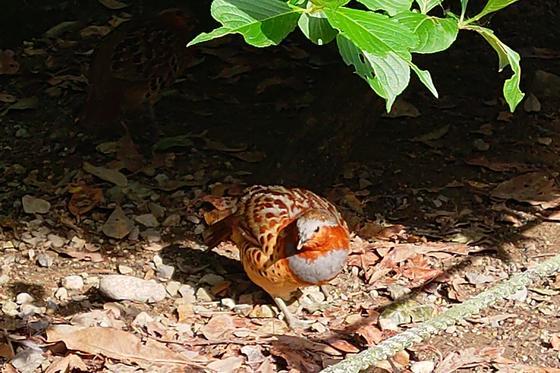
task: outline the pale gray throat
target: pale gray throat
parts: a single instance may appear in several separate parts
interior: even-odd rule
[[[297,277],[301,280],[310,283],[317,283],[329,280],[335,277],[342,269],[345,263],[348,253],[348,249],[332,249],[315,259],[307,259],[296,254],[288,257],[288,263],[290,268]]]

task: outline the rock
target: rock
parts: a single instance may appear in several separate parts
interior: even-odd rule
[[[413,362],[410,367],[410,370],[414,373],[432,373],[435,368],[435,363],[431,361],[427,360],[428,361],[421,361]]]
[[[2,311],[5,315],[10,317],[14,317],[18,315],[18,307],[16,303],[12,301],[6,301],[2,306]]]
[[[24,318],[29,317],[35,315],[40,315],[45,313],[47,308],[43,307],[39,307],[32,304],[23,304],[20,308],[19,317]]]
[[[531,92],[540,97],[547,97],[556,98],[560,97],[560,76],[541,70],[536,70],[533,81],[531,87]]]
[[[45,253],[39,253],[37,256],[36,260],[39,266],[49,268],[47,267],[51,267],[54,261],[53,257]]]
[[[18,293],[16,297],[16,303],[20,305],[25,304],[29,304],[33,302],[34,300],[34,299],[30,294],[26,293]]]
[[[161,236],[160,232],[154,229],[150,228],[145,230],[140,233],[140,236],[144,239],[149,242],[157,242],[161,241]]]
[[[266,305],[261,305],[253,308],[252,312],[248,315],[251,317],[256,318],[271,318],[275,317],[275,316],[274,312],[270,306]]]
[[[180,224],[181,220],[181,216],[178,214],[171,214],[164,220],[162,224],[164,227],[168,227],[177,226]]]
[[[477,139],[473,141],[473,145],[475,148],[476,149],[480,151],[486,151],[490,149],[490,144],[486,143],[484,140],[480,139]]]
[[[80,250],[85,246],[86,242],[87,241],[76,236],[73,236],[70,242],[70,246],[71,248],[76,250]]]
[[[29,132],[26,128],[22,127],[21,127],[17,129],[15,133],[15,137],[20,138],[29,138],[30,136]]]
[[[208,273],[201,278],[200,281],[201,284],[208,284],[212,286],[216,285],[224,281],[224,277],[221,276],[216,274],[210,273]]]
[[[176,297],[181,286],[181,283],[177,281],[169,281],[166,286],[166,290],[168,294],[172,297]]]
[[[183,284],[178,290],[179,293],[186,303],[192,303],[196,300],[194,288],[190,285],[186,284]]]
[[[5,275],[7,274],[3,274],[1,275],[0,276],[0,285],[3,285],[9,282],[10,280],[9,276]]]
[[[65,287],[59,287],[54,294],[55,298],[62,301],[66,301],[69,298],[67,289],[63,288]]]
[[[135,221],[145,226],[145,227],[149,227],[153,228],[159,226],[159,222],[153,214],[150,213],[148,214],[139,215],[135,217]]]
[[[134,226],[131,220],[126,216],[121,208],[117,206],[111,214],[105,223],[102,228],[103,233],[107,236],[112,238],[121,239],[127,236],[130,232]]]
[[[196,299],[200,302],[209,302],[213,301],[213,297],[212,296],[208,291],[208,290],[202,287],[201,287],[197,290],[196,295]]]
[[[235,308],[236,304],[234,300],[230,298],[223,298],[222,300],[221,298],[221,303],[224,307],[229,309],[232,310]]]
[[[68,290],[79,290],[83,288],[84,284],[83,278],[80,276],[76,275],[72,275],[66,277],[62,279],[61,283],[64,288]]]
[[[150,202],[149,205],[149,209],[152,214],[158,219],[162,218],[164,216],[165,212],[165,208],[160,205],[153,202]]]
[[[60,248],[62,247],[66,244],[67,240],[66,239],[55,234],[49,234],[48,233],[47,238],[50,242],[52,247],[55,248]]]
[[[109,275],[101,278],[99,285],[99,291],[106,297],[116,300],[129,300],[152,303],[153,302],[158,302],[164,299],[166,295],[166,290],[164,286],[152,280],[145,280],[131,276],[119,275]]]
[[[241,316],[246,317],[250,315],[253,309],[253,307],[249,304],[239,304],[234,307],[234,312]]]
[[[133,273],[134,271],[131,267],[124,265],[120,264],[122,265],[118,265],[118,270],[120,274],[127,275]]]
[[[50,210],[51,206],[49,202],[43,199],[32,197],[34,196],[26,195],[22,197],[22,202],[23,208],[25,213],[30,214],[45,214]]]
[[[30,348],[21,349],[16,355],[10,362],[13,367],[20,373],[31,373],[39,371],[42,371],[42,369],[38,369],[46,358],[43,355],[43,350],[39,348]]]

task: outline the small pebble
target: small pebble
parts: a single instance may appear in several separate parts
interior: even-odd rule
[[[133,273],[134,271],[132,268],[126,265],[122,265],[122,264],[118,266],[118,270],[120,274],[127,275]]]
[[[186,303],[192,303],[196,300],[194,288],[190,285],[187,284],[183,284],[178,290],[179,293]]]
[[[173,266],[164,264],[162,264],[157,267],[157,275],[160,279],[164,279],[167,280],[171,279],[174,273],[175,269]]]
[[[136,216],[135,219],[137,222],[145,226],[146,227],[151,227],[151,228],[159,226],[159,222],[158,222],[156,217],[153,214],[149,213],[150,214],[145,214]]]
[[[490,149],[490,144],[481,139],[477,139],[473,141],[473,145],[475,148],[476,149],[480,151],[486,151]]]
[[[152,303],[162,301],[166,296],[166,290],[163,285],[152,280],[145,280],[131,276],[119,275],[108,275],[101,278],[99,285],[99,291],[105,296],[111,299],[118,300],[129,300]]]
[[[67,240],[64,238],[54,234],[49,234],[48,233],[47,238],[50,242],[52,247],[55,248],[60,248],[64,246],[66,244]]]
[[[45,214],[50,210],[51,206],[49,202],[43,199],[32,197],[34,196],[26,195],[22,197],[22,205],[25,213],[30,214]]]
[[[34,305],[30,304],[23,304],[20,308],[19,317],[24,318],[32,316],[38,314],[38,315],[43,314],[47,311],[45,307],[38,307]]]
[[[171,214],[164,220],[162,224],[164,227],[168,227],[177,226],[180,224],[181,220],[181,216],[178,214]]]
[[[139,234],[142,238],[149,242],[160,242],[161,240],[161,236],[160,232],[154,229],[150,228],[143,231]]]
[[[210,273],[208,273],[201,278],[200,281],[201,284],[208,284],[212,286],[213,286],[220,283],[224,281],[224,277],[221,276],[216,274]]]
[[[25,304],[29,304],[33,302],[34,300],[34,299],[30,294],[26,293],[18,293],[16,297],[16,303],[20,305]]]
[[[54,261],[53,257],[45,253],[39,253],[37,256],[36,260],[39,266],[49,268],[47,267],[51,267]]]
[[[68,290],[79,290],[83,288],[84,284],[83,278],[80,276],[76,275],[73,275],[63,278],[61,283],[63,287],[67,289]]]
[[[420,361],[414,362],[411,364],[410,369],[413,373],[432,373],[435,368],[435,363],[431,361],[427,360],[425,361]]]
[[[234,300],[231,298],[225,298],[221,299],[221,305],[231,310],[235,308],[236,304]]]
[[[59,287],[54,294],[55,298],[62,301],[66,301],[69,298],[67,289],[63,288],[65,287]]]
[[[201,287],[196,291],[196,299],[200,302],[210,302],[214,299],[213,298],[209,292],[205,288]]]
[[[2,311],[5,315],[10,317],[14,317],[18,315],[18,307],[16,303],[12,301],[6,301],[2,306]]]
[[[177,281],[169,281],[166,286],[166,290],[168,294],[172,297],[178,296],[177,295],[181,286],[181,283]]]

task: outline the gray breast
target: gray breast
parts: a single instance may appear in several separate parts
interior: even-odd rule
[[[303,258],[298,255],[294,255],[288,258],[288,263],[290,268],[297,277],[303,281],[310,283],[317,283],[331,279],[337,275],[342,269],[348,255],[348,250],[344,249],[339,249],[335,250],[331,250],[323,255],[314,260]]]

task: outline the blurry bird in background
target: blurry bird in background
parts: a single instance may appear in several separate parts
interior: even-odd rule
[[[235,207],[227,214],[222,214],[222,219],[210,225],[204,235],[208,247],[216,247],[221,241],[232,240],[239,249],[241,261],[245,271],[250,279],[272,296],[277,305],[283,313],[288,325],[295,330],[304,325],[290,313],[284,301],[289,299],[297,289],[307,286],[324,284],[337,276],[344,266],[350,249],[349,231],[346,223],[334,205],[308,190],[278,186],[254,186],[247,189]]]
[[[86,128],[98,133],[109,130],[114,131],[116,122],[126,113],[147,110],[153,123],[153,106],[158,100],[163,89],[170,87],[192,62],[196,53],[193,48],[187,48],[186,44],[196,35],[196,20],[181,9],[166,9],[155,16],[130,20],[120,25],[103,39],[95,52],[88,74],[89,85],[87,99],[79,123]],[[129,128],[121,122],[127,132]]]

